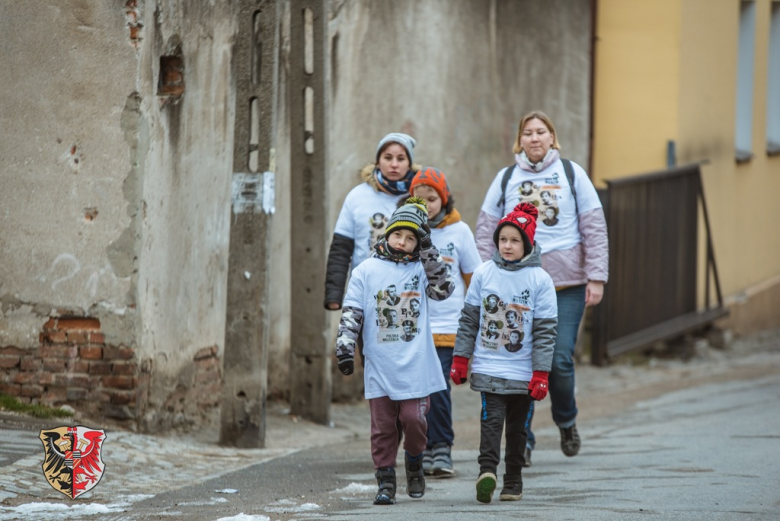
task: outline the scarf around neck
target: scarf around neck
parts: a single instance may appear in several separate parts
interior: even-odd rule
[[[387,180],[383,176],[379,168],[374,168],[374,176],[379,190],[392,195],[403,195],[408,193],[411,181],[415,174],[411,169],[406,173],[404,177],[396,181]]]
[[[516,162],[521,169],[532,172],[538,173],[545,169],[560,158],[560,154],[558,150],[550,148],[542,160],[537,163],[532,163],[524,151],[515,155]]]
[[[461,221],[461,217],[457,209],[453,208],[451,212],[447,214],[443,211],[438,214],[434,219],[428,221],[429,226],[433,229],[434,228],[443,228],[447,226]]]
[[[415,252],[409,253],[396,250],[389,246],[385,238],[381,238],[374,247],[374,255],[383,260],[406,264],[411,262],[415,262],[419,260],[419,252]]]

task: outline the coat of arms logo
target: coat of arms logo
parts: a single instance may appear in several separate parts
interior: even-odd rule
[[[62,426],[48,430],[41,430],[39,436],[43,444],[45,456],[42,467],[45,478],[52,487],[70,498],[74,499],[94,488],[99,482],[105,470],[105,465],[102,460],[102,444],[106,438],[105,431],[82,426]]]

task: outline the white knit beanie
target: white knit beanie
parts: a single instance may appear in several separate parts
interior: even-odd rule
[[[414,163],[414,147],[416,143],[415,139],[408,135],[403,133],[389,133],[379,141],[376,151],[376,160],[378,163],[380,152],[385,144],[390,143],[397,143],[405,148],[410,161],[410,165]]]

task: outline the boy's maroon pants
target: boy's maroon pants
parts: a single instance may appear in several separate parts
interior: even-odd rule
[[[378,398],[368,399],[371,413],[371,450],[375,469],[386,467],[395,467],[399,443],[398,423],[403,430],[403,444],[405,451],[414,457],[423,453],[427,444],[427,424],[426,415],[430,404],[429,397],[395,401],[386,396]]]

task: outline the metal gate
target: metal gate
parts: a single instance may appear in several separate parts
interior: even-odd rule
[[[673,338],[704,326],[729,313],[723,304],[712,244],[708,215],[701,180],[699,163],[653,173],[607,181],[608,189],[600,191],[608,226],[610,254],[609,268],[610,280],[606,286],[602,304],[594,308],[592,318],[592,364],[603,365],[610,357],[649,345],[657,341]],[[706,233],[706,264],[704,309],[697,309],[697,300],[700,263],[698,259],[700,216]],[[714,283],[715,303],[711,303],[711,279]]]

